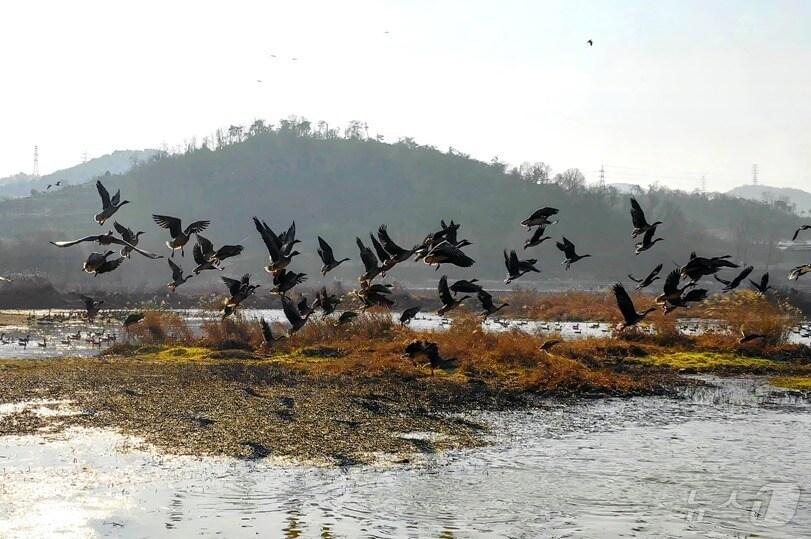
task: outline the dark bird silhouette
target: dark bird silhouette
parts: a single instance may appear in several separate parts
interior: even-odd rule
[[[740,331],[740,337],[738,340],[739,344],[744,344],[756,340],[763,340],[767,338],[767,336],[763,334],[753,333],[747,333],[742,325]]]
[[[387,308],[393,307],[394,303],[388,296],[391,292],[392,285],[388,284],[370,284],[366,281],[362,281],[361,286],[358,290],[354,291],[354,295],[360,300],[363,306],[362,309],[363,310],[376,306]]]
[[[391,269],[396,265],[410,258],[416,251],[417,247],[408,250],[401,247],[390,238],[385,223],[378,228],[378,238],[383,249],[387,255],[386,260],[381,259],[383,262],[383,275],[387,271]]]
[[[130,203],[128,200],[120,201],[120,190],[111,198],[108,191],[101,182],[97,180],[96,184],[97,190],[100,196],[102,204],[102,209],[100,213],[96,214],[94,218],[97,223],[101,226],[124,205]]]
[[[193,271],[197,276],[201,271],[218,269],[223,270],[220,266],[221,262],[226,259],[241,254],[244,248],[242,245],[224,245],[219,249],[215,250],[211,241],[197,233],[196,236],[196,242],[193,251],[193,256],[194,260],[197,265]]]
[[[415,340],[408,344],[405,348],[402,357],[410,358],[415,365],[424,367],[429,366],[433,377],[435,369],[440,368],[444,369],[452,367],[456,359],[443,359],[440,355],[437,343],[427,341]]]
[[[754,288],[759,296],[765,295],[767,291],[771,288],[769,281],[770,277],[768,271],[762,275],[760,282],[756,282],[750,279],[750,283]]]
[[[558,339],[548,339],[542,343],[539,349],[544,352],[550,354],[552,349],[557,345],[561,343],[562,341]]]
[[[57,187],[61,186],[62,182],[62,180],[60,180],[54,183],[56,184],[53,184]]]
[[[589,46],[593,46],[593,40],[589,39],[588,41],[587,39],[587,43]]]
[[[106,251],[108,252],[102,253],[92,252],[83,264],[83,271],[93,274],[96,276],[103,273],[111,272],[118,268],[125,259],[126,258],[121,257],[111,260],[106,259],[115,252],[111,251]]]
[[[712,275],[715,279],[715,280],[725,285],[722,291],[727,292],[731,291],[737,288],[749,275],[753,270],[753,266],[748,266],[741,271],[735,278],[731,280],[727,280],[720,278],[716,275]]]
[[[695,282],[690,282],[682,287],[679,287],[680,281],[680,275],[679,270],[673,270],[667,275],[663,289],[663,293],[656,297],[655,302],[666,307],[667,303],[677,303],[681,300],[682,296],[687,289],[695,286]]]
[[[439,297],[442,305],[437,312],[441,316],[453,309],[459,306],[462,302],[470,297],[469,295],[465,295],[458,299],[454,299],[454,298],[450,291],[447,280],[447,276],[444,275],[439,279],[438,290]]]
[[[260,221],[257,217],[253,217],[253,221],[256,229],[260,234],[267,248],[269,255],[270,264],[263,269],[270,273],[279,272],[287,267],[294,257],[301,253],[292,249],[293,245],[298,241],[294,239],[295,233],[295,222],[290,229],[281,236],[277,235],[264,221]]]
[[[335,295],[330,295],[327,291],[326,287],[322,287],[316,294],[316,298],[313,303],[313,308],[320,308],[325,316],[331,315],[342,301]]]
[[[386,268],[394,266],[390,259],[391,257],[374,235],[370,233],[370,239],[375,253],[381,264],[381,269],[380,276],[385,277]]]
[[[122,324],[125,330],[129,330],[130,327],[140,322],[144,319],[145,315],[141,312],[134,312],[127,315],[123,321]]]
[[[483,290],[478,290],[477,297],[481,305],[483,310],[480,314],[485,318],[510,305],[508,303],[503,303],[498,306],[495,305],[491,294]]]
[[[173,257],[176,250],[181,250],[181,256],[185,256],[184,251],[184,247],[188,242],[192,234],[197,234],[204,231],[210,224],[210,220],[201,220],[193,222],[184,229],[182,227],[182,223],[179,218],[163,215],[152,214],[152,219],[159,226],[169,230],[171,240],[166,242],[167,247],[172,251],[171,257]]]
[[[644,320],[647,315],[656,310],[654,306],[642,312],[638,312],[635,307],[632,300],[621,283],[615,283],[612,287],[618,307],[624,319],[619,328],[620,331],[633,326]]]
[[[540,226],[544,227],[559,222],[556,220],[551,222],[549,219],[552,215],[556,215],[559,210],[551,207],[544,207],[535,211],[527,218],[522,221],[521,224],[526,227]]]
[[[508,256],[506,249],[503,252],[504,260],[507,271],[507,277],[504,281],[505,284],[510,284],[510,282],[519,278],[529,272],[535,272],[540,273],[539,269],[535,267],[538,259],[533,259],[519,260],[515,250],[511,250]]]
[[[709,258],[696,256],[696,254],[692,253],[689,262],[681,268],[681,277],[689,280],[695,284],[704,276],[714,275],[723,268],[739,268],[739,265],[729,262],[730,255]]]
[[[322,261],[321,273],[323,277],[330,271],[338,267],[342,263],[351,259],[349,258],[345,258],[338,260],[336,260],[331,247],[321,236],[318,236],[318,240],[319,246],[317,250],[318,254]]]
[[[85,295],[81,295],[80,298],[84,304],[85,309],[88,320],[94,320],[100,310],[100,306],[105,302],[102,300],[96,300],[90,297]]]
[[[129,258],[134,246],[137,246],[139,242],[139,237],[145,233],[142,231],[134,232],[130,228],[126,227],[115,221],[114,226],[115,230],[120,234],[122,239],[133,247],[123,246],[119,254],[124,257]]]
[[[661,221],[657,221],[651,224],[648,223],[646,219],[645,214],[641,207],[635,198],[631,198],[631,209],[630,211],[634,228],[631,236],[635,238],[647,232],[652,228],[655,229],[658,225],[663,223]]]
[[[302,273],[297,273],[283,269],[273,272],[273,280],[274,288],[271,289],[271,292],[276,293],[284,297],[288,291],[307,280],[306,274]]]
[[[260,325],[263,338],[262,344],[266,347],[271,347],[274,342],[281,340],[287,337],[283,336],[274,336],[270,325],[264,318],[260,318]]]
[[[629,279],[637,283],[636,290],[640,290],[645,288],[660,278],[659,275],[663,267],[663,264],[659,264],[643,279],[637,279],[632,274],[628,274]]]
[[[635,255],[639,255],[639,254],[652,248],[654,244],[660,241],[663,241],[663,238],[652,239],[656,231],[656,226],[653,226],[644,233],[642,242],[635,244]]]
[[[574,244],[565,237],[563,237],[561,242],[556,242],[557,248],[565,254],[565,260],[561,263],[565,265],[565,269],[568,270],[572,264],[582,259],[593,256],[589,254],[578,255]]]
[[[401,326],[407,326],[420,310],[422,308],[419,306],[415,306],[404,310],[401,315],[399,319]]]
[[[177,287],[183,284],[193,276],[189,275],[184,277],[182,268],[176,264],[170,259],[166,259],[172,271],[172,281],[167,284],[167,286],[171,292],[175,292]]]
[[[288,321],[291,325],[290,333],[292,334],[300,330],[305,324],[312,313],[310,312],[303,316],[299,311],[297,305],[289,298],[285,296],[282,296],[283,311]]]
[[[141,249],[123,239],[115,237],[113,231],[109,231],[105,234],[93,235],[83,237],[75,240],[63,241],[50,241],[51,244],[61,248],[73,246],[85,242],[94,242],[102,246],[117,245],[123,246],[121,252],[123,257],[124,250],[128,248],[128,253],[134,251],[148,258],[155,259],[163,258],[164,257]]]
[[[239,305],[254,293],[261,285],[250,285],[250,274],[244,274],[239,280],[227,277],[221,277],[223,282],[229,290],[230,297],[225,300],[223,311],[223,319],[235,312]]]
[[[526,249],[530,247],[538,246],[545,241],[551,239],[551,236],[545,236],[544,234],[547,225],[539,225],[535,230],[530,238],[525,241],[523,248]]]
[[[346,324],[358,317],[358,313],[351,311],[343,311],[339,316],[337,321],[337,325],[341,326]]]
[[[364,272],[359,279],[362,282],[369,282],[382,272],[382,268],[378,265],[378,260],[373,251],[369,248],[365,246],[359,237],[357,237],[356,242],[360,252],[360,257],[364,267]]]
[[[438,270],[442,264],[450,264],[459,267],[470,267],[476,262],[463,252],[460,247],[465,246],[471,243],[463,240],[455,245],[446,240],[434,246],[424,257],[424,262],[430,266],[435,266],[435,270]]]
[[[472,294],[477,293],[483,288],[478,284],[477,285],[478,279],[474,279],[467,280],[461,279],[451,284],[449,288],[455,295],[459,293],[468,293]]]
[[[800,233],[807,230],[811,230],[811,225],[807,224],[799,227],[794,233],[793,238],[792,236],[792,241],[796,241]]]
[[[790,280],[796,280],[807,273],[811,272],[811,264],[807,264],[796,267],[790,271],[788,278]]]

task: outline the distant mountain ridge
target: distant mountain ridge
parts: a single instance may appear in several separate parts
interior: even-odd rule
[[[38,177],[22,173],[6,177],[0,179],[0,198],[17,198],[29,196],[33,190],[41,191],[46,189],[48,185],[61,181],[63,186],[81,184],[108,173],[113,174],[123,174],[132,169],[136,164],[148,161],[159,154],[158,150],[148,149],[144,150],[118,150],[106,155],[91,159],[83,163],[42,176]]]
[[[811,193],[797,188],[789,188],[775,187],[764,185],[743,185],[728,191],[728,195],[756,201],[772,202],[781,200],[795,205],[798,213],[803,214],[811,214]]]

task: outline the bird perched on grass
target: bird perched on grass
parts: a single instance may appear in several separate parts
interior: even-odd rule
[[[447,276],[443,275],[440,279],[438,285],[438,294],[442,305],[437,312],[441,317],[446,313],[462,304],[462,302],[469,298],[469,295],[465,295],[458,299],[455,299],[451,293],[447,281]]]
[[[752,266],[746,266],[734,279],[730,280],[726,280],[718,277],[717,275],[713,275],[715,280],[725,285],[722,291],[727,292],[731,291],[737,288],[749,274],[753,271],[754,267]]]
[[[108,191],[101,182],[97,180],[96,184],[97,190],[100,196],[102,204],[102,211],[95,215],[94,220],[101,226],[124,205],[131,203],[128,200],[120,201],[120,190],[111,198]]]
[[[617,305],[623,317],[623,322],[619,325],[619,330],[622,331],[637,324],[646,318],[647,315],[656,310],[654,306],[644,311],[638,312],[635,307],[632,300],[621,283],[617,283],[612,286]]]
[[[180,250],[181,256],[185,256],[184,251],[184,247],[188,242],[192,234],[197,234],[206,230],[210,223],[210,220],[202,220],[194,221],[184,229],[182,225],[181,219],[170,216],[153,214],[152,217],[154,222],[161,227],[169,230],[171,238],[165,245],[171,250],[171,257],[174,257],[175,251]]]
[[[581,255],[577,255],[575,245],[565,237],[562,237],[562,242],[556,242],[557,248],[564,253],[565,257],[564,261],[561,263],[565,265],[565,269],[568,270],[570,266],[578,261],[591,256],[590,254]]]
[[[399,319],[401,327],[410,324],[411,320],[417,315],[421,308],[419,305],[404,310],[401,315]]]
[[[345,261],[349,261],[351,258],[343,258],[337,261],[334,255],[332,247],[320,236],[318,236],[318,241],[319,245],[317,252],[322,262],[321,273],[324,277],[328,272],[336,268]]]
[[[657,221],[651,224],[648,223],[646,219],[645,214],[641,207],[635,198],[631,198],[631,209],[630,211],[634,228],[632,233],[632,237],[635,238],[646,233],[651,230],[655,231],[656,227],[662,223],[661,221]]]
[[[107,260],[107,258],[115,252],[112,251],[108,251],[104,253],[100,253],[94,252],[89,255],[83,265],[83,271],[90,273],[96,276],[103,273],[111,272],[118,268],[125,259],[123,256],[112,260]]]
[[[628,274],[628,278],[637,283],[636,290],[640,290],[645,288],[660,278],[659,275],[663,267],[663,264],[659,264],[643,279],[639,279],[635,278],[632,274]]]
[[[504,281],[505,284],[509,284],[513,281],[530,272],[535,272],[540,273],[539,269],[535,267],[538,259],[533,259],[519,260],[515,250],[511,250],[508,256],[506,249],[503,253],[505,265],[507,272],[507,277]]]

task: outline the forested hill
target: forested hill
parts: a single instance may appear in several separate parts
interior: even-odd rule
[[[623,278],[627,272],[644,273],[657,263],[684,260],[693,248],[707,254],[727,253],[757,265],[793,262],[770,246],[773,240],[785,238],[800,220],[793,214],[769,204],[719,196],[713,198],[659,190],[637,196],[652,218],[666,222],[659,230],[664,239],[652,251],[634,258],[628,197],[610,189],[585,188],[580,174],[571,170],[550,179],[543,168],[530,167],[509,171],[501,163],[484,163],[455,152],[446,153],[405,140],[393,145],[352,135],[348,138],[328,137],[289,127],[280,130],[260,129],[211,149],[203,147],[145,162],[126,173],[101,178],[112,194],[120,187],[123,199],[131,200],[114,218],[131,228],[148,232],[142,239],[143,247],[169,254],[163,245],[168,235],[150,220],[153,213],[176,215],[184,220],[211,219],[211,229],[204,234],[216,243],[245,243],[246,252],[225,273],[258,272],[267,254],[250,220],[257,214],[275,229],[284,229],[295,219],[302,255],[295,260],[295,269],[309,273],[311,285],[319,284],[316,236],[320,235],[333,244],[336,254],[354,259],[335,272],[335,277],[350,282],[360,271],[355,236],[368,240],[368,233],[386,222],[394,240],[408,248],[439,226],[440,218],[461,223],[460,236],[474,242],[466,251],[479,263],[468,276],[503,279],[502,249],[520,249],[529,233],[518,223],[540,205],[560,207],[560,223],[547,230],[558,240],[562,234],[577,244],[578,252],[594,254],[565,273],[560,264],[562,256],[551,240],[527,252],[538,259],[544,274],[523,281],[525,285],[559,279],[604,281]],[[92,221],[101,204],[93,183],[19,199],[0,202],[0,259],[5,271],[20,272],[36,270],[63,286],[85,283],[147,288],[165,284],[169,275],[165,261],[152,262],[136,257],[120,270],[94,279],[79,271],[86,253],[100,249],[96,244],[60,250],[47,244],[47,240],[67,239],[105,231]],[[439,276],[422,264],[404,264],[392,273],[392,280],[428,285]],[[209,283],[219,277],[210,272],[196,284]],[[183,267],[192,268],[190,247]]]

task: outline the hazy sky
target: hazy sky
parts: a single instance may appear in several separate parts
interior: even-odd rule
[[[791,1],[498,1],[203,1],[33,1],[4,3],[0,24],[0,57],[4,77],[0,105],[0,174],[31,170],[33,145],[39,144],[41,173],[77,163],[85,150],[92,156],[118,150],[181,144],[187,138],[209,134],[218,126],[297,115],[338,125],[357,118],[391,141],[402,135],[445,149],[450,145],[485,160],[495,155],[510,163],[542,159],[556,171],[579,166],[593,182],[602,163],[609,182],[660,183],[688,190],[698,187],[703,174],[712,190],[726,189],[750,180],[752,163],[759,163],[763,183],[811,188],[811,2]]]

